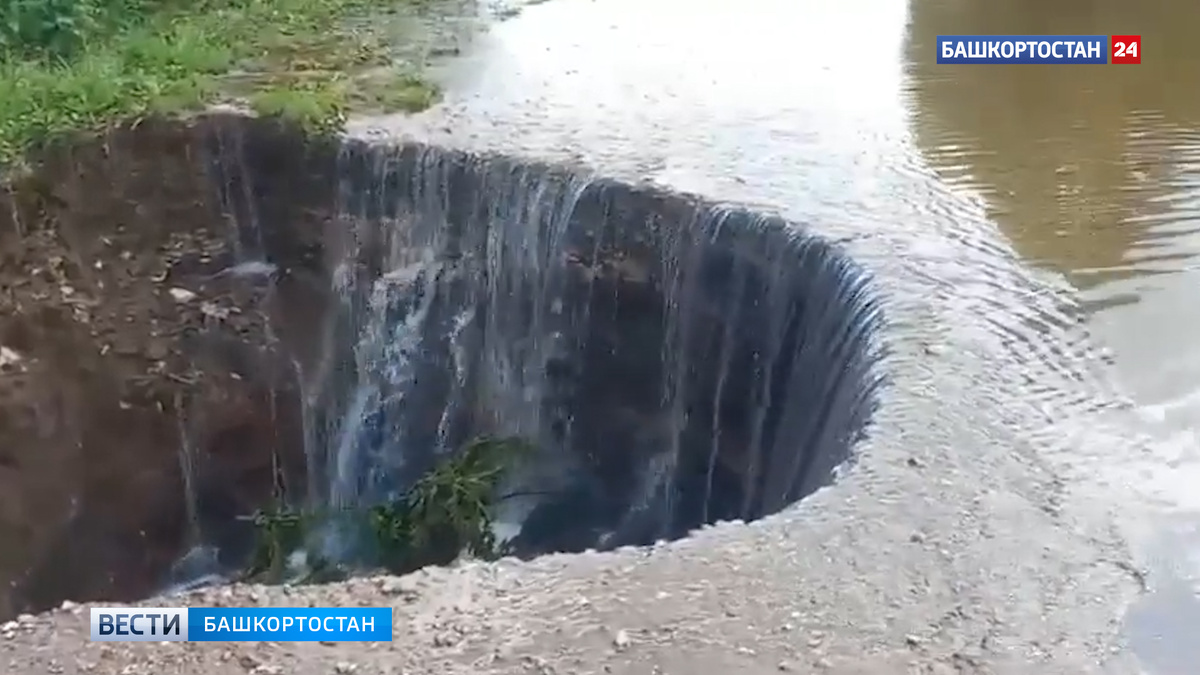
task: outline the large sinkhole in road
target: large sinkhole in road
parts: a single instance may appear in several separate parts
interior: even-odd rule
[[[32,172],[12,183],[0,212],[5,295],[0,331],[5,358],[0,384],[0,501],[5,554],[0,571],[13,589],[4,612],[73,599],[135,597],[160,590],[187,550],[217,551],[214,573],[236,566],[246,550],[246,516],[285,488],[289,499],[327,505],[369,504],[395,495],[479,433],[531,440],[537,456],[511,477],[497,520],[521,555],[643,544],[682,536],[705,523],[770,515],[829,482],[851,453],[875,406],[880,315],[865,271],[823,238],[771,215],[550,166],[415,144],[315,141],[273,123],[236,116],[211,116],[188,123],[147,122],[89,145],[49,149]]]

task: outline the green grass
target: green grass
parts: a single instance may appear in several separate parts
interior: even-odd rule
[[[223,100],[245,102],[260,114],[277,115],[318,131],[339,127],[350,108],[384,112],[418,110],[435,102],[438,91],[411,68],[396,66],[389,54],[388,36],[384,30],[340,29],[349,17],[372,15],[371,26],[395,26],[384,19],[402,16],[396,9],[411,9],[419,0],[81,0],[0,0],[0,165],[8,164],[42,141],[71,132],[97,130],[113,123],[152,115],[186,113]]]

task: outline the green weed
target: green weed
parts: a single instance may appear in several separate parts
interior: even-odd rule
[[[286,579],[288,562],[296,552],[304,552],[309,572],[306,581],[340,579],[348,574],[312,552],[310,536],[321,527],[335,523],[352,531],[357,529],[369,535],[372,559],[364,562],[367,566],[385,569],[394,574],[404,574],[429,565],[447,565],[464,552],[481,559],[494,559],[507,553],[505,546],[496,541],[493,531],[492,511],[498,500],[498,485],[505,472],[528,455],[532,448],[520,439],[481,437],[471,442],[418,481],[396,501],[357,510],[329,512],[304,512],[277,507],[252,516],[257,535],[255,550],[246,573],[247,580],[276,583]]]

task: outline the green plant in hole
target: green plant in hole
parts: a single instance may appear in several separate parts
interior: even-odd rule
[[[304,546],[307,529],[304,514],[287,510],[275,504],[271,509],[257,512],[250,519],[256,530],[256,543],[246,574],[246,578],[268,581],[277,581],[282,579],[285,574],[289,556]]]
[[[276,584],[286,577],[289,558],[299,551],[305,552],[310,572],[303,581],[320,581],[341,578],[346,573],[305,549],[312,531],[335,517],[348,526],[359,526],[372,539],[373,565],[399,575],[430,565],[447,565],[464,552],[481,559],[494,559],[507,553],[506,547],[496,541],[493,531],[492,510],[501,499],[497,492],[502,476],[533,449],[523,440],[514,438],[478,437],[428,473],[394,501],[356,510],[307,513],[278,506],[250,517],[256,529],[256,546],[245,579]]]

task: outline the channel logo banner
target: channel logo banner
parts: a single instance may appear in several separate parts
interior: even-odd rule
[[[92,641],[113,642],[159,642],[168,641],[191,642],[260,641],[283,642],[319,641],[332,642],[390,642],[392,638],[392,609],[388,608],[136,608],[92,608],[90,612],[90,633]]]
[[[939,35],[937,39],[937,64],[1108,64],[1109,38],[1105,35],[1053,35],[1049,36],[1023,35]]]

